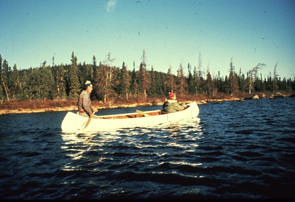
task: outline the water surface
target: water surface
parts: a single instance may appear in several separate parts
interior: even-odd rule
[[[62,133],[60,129],[61,121],[67,112],[54,112],[30,114],[4,115],[0,117],[0,199],[84,199],[161,198],[171,199],[184,198],[219,198],[226,199],[233,198],[254,199],[273,198],[277,199],[294,198],[295,182],[295,120],[294,116],[295,108],[295,99],[291,98],[278,99],[248,100],[244,102],[225,102],[221,104],[213,104],[201,105],[199,117],[192,120],[143,128],[132,128],[109,131],[99,131],[95,133],[84,133],[78,134]],[[132,112],[137,109],[144,110],[159,109],[159,106],[125,109],[100,110],[98,114],[123,113]]]

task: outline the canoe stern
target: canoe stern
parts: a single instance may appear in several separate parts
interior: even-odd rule
[[[76,114],[72,112],[68,112],[64,118],[61,125],[61,130],[63,131],[70,132],[74,132],[78,130],[76,129],[82,128],[85,123],[88,119],[87,117],[83,117]]]

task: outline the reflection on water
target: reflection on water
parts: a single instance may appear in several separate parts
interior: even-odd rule
[[[158,148],[180,148],[184,150],[183,153],[188,153],[193,152],[199,145],[192,143],[201,138],[202,134],[200,124],[199,126],[200,118],[195,118],[190,120],[185,120],[175,123],[169,123],[165,125],[161,125],[150,128],[133,128],[109,131],[102,131],[98,133],[93,133],[89,132],[85,133],[62,133],[61,136],[64,143],[61,145],[61,149],[65,152],[67,156],[72,158],[73,162],[66,164],[63,170],[67,171],[70,170],[81,169],[80,165],[75,162],[79,160],[85,161],[88,157],[95,163],[111,160],[114,160],[113,157],[108,158],[105,156],[110,156],[114,155],[117,147],[120,149],[125,148],[123,155],[123,157],[128,149],[129,156],[139,152],[139,154],[144,156],[151,155],[161,156],[170,155],[167,151]],[[182,144],[181,139],[184,140],[190,144]],[[139,158],[139,162],[145,162],[144,158]],[[148,158],[147,162],[151,162],[152,160]],[[93,154],[98,157],[96,159]],[[75,166],[79,166],[76,169]],[[175,164],[176,162],[171,162]]]

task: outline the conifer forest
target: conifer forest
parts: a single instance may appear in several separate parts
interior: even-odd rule
[[[138,68],[133,63],[133,71],[127,70],[125,62],[122,62],[122,67],[116,67],[112,65],[112,60],[110,52],[105,61],[97,63],[95,55],[92,64],[78,63],[77,57],[73,52],[71,56],[71,64],[65,65],[61,64],[57,65],[53,64],[49,65],[45,62],[39,67],[18,70],[16,63],[12,68],[9,63],[0,56],[0,98],[2,101],[48,99],[56,100],[77,99],[80,93],[84,88],[86,80],[92,81],[93,86],[92,99],[107,102],[114,99],[123,101],[140,97],[143,99],[150,98],[159,98],[166,97],[169,92],[176,92],[178,97],[185,97],[189,95],[196,96],[204,96],[208,98],[217,98],[219,94],[231,95],[246,94],[250,95],[259,92],[272,92],[293,93],[295,89],[295,78],[281,78],[277,73],[277,64],[267,78],[263,78],[259,71],[265,64],[258,64],[248,70],[246,75],[241,73],[241,68],[237,72],[233,63],[229,61],[228,71],[228,75],[222,76],[220,72],[216,75],[211,75],[209,69],[205,70],[202,66],[201,57],[199,57],[199,64],[195,66],[179,64],[176,74],[173,74],[171,67],[167,69],[167,73],[160,72],[152,67],[148,70],[146,66],[145,55],[145,51],[143,51],[142,61]],[[183,72],[187,72],[186,76]]]

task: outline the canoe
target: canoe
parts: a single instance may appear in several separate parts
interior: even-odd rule
[[[171,122],[179,121],[185,119],[189,119],[197,117],[199,113],[199,108],[196,102],[191,102],[193,103],[188,104],[184,110],[174,113],[170,113],[164,112],[160,110],[148,111],[133,113],[119,114],[117,115],[97,116],[94,118],[92,118],[88,126],[85,129],[85,126],[89,118],[81,116],[73,112],[68,112],[62,121],[61,128],[63,132],[71,132],[96,131],[116,129],[123,128],[142,127],[152,125],[156,125]]]

